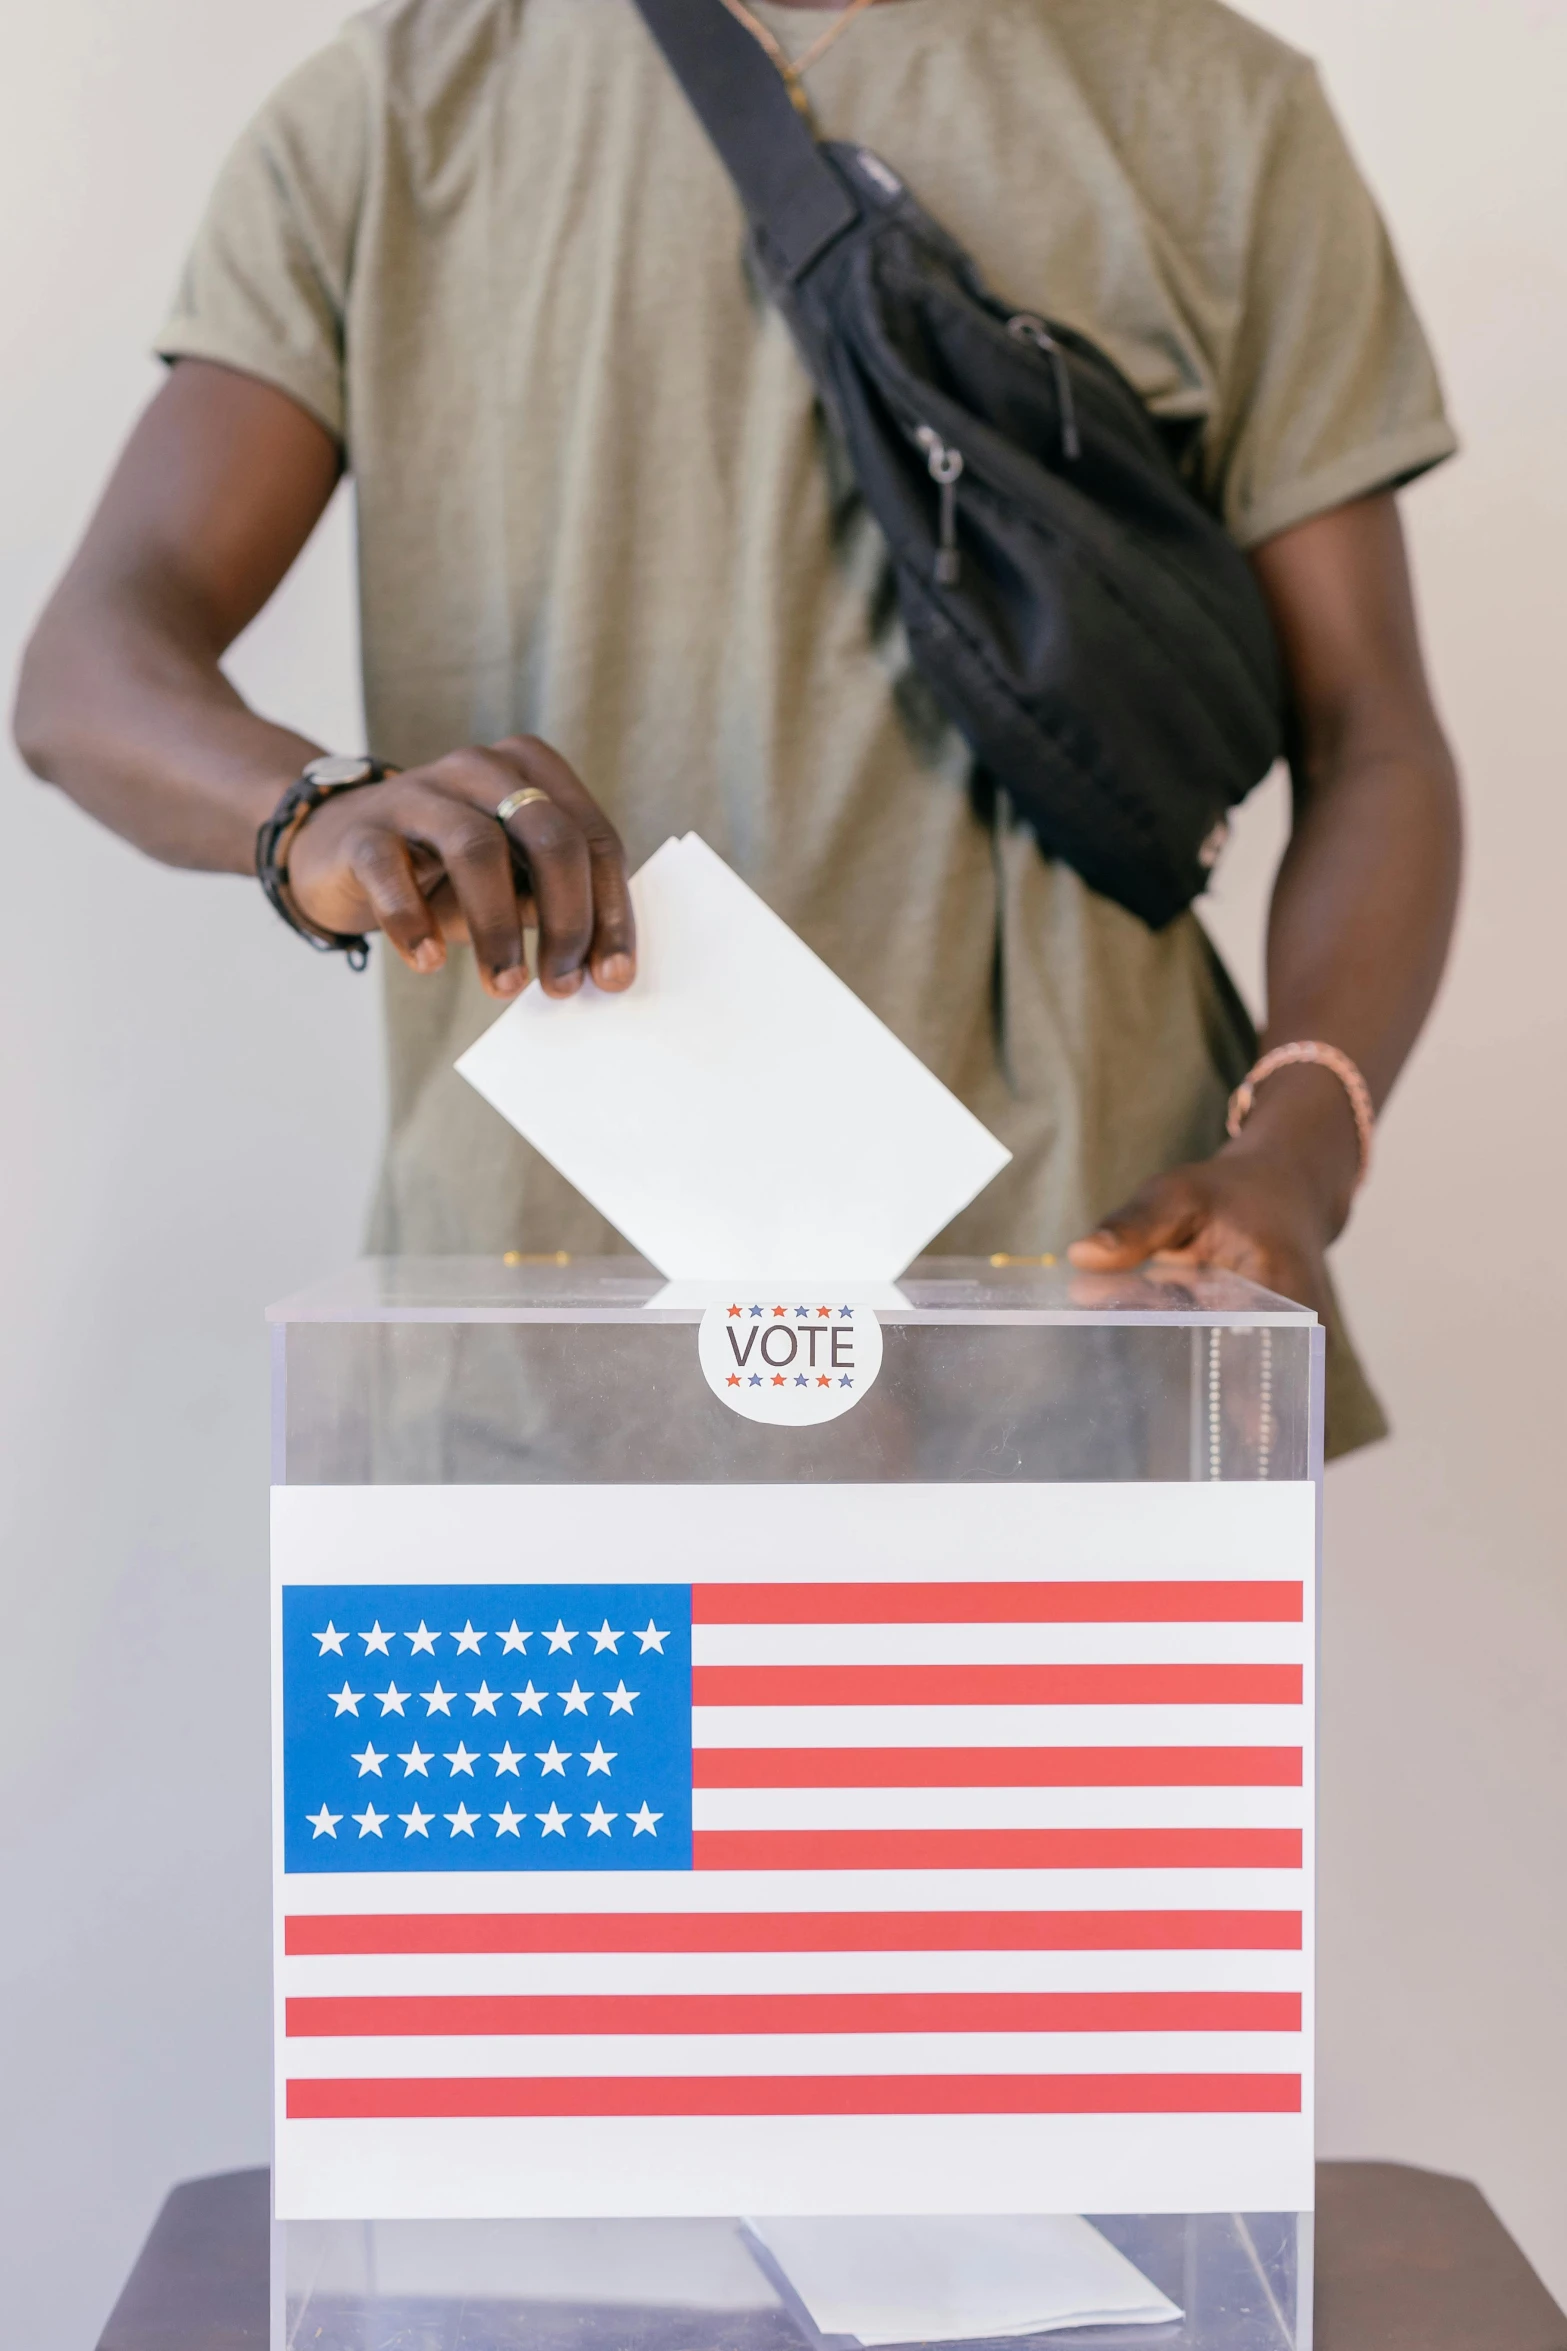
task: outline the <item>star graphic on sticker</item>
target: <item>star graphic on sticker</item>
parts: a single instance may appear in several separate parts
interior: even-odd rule
[[[575,1678],[570,1690],[557,1693],[562,1698],[565,1714],[577,1712],[586,1715],[589,1698],[593,1693],[583,1692]]]
[[[557,1834],[565,1838],[565,1825],[569,1815],[563,1812],[552,1802],[548,1812],[533,1816],[541,1822],[543,1835]]]
[[[786,1379],[784,1373],[777,1373],[773,1375],[772,1384],[777,1385],[786,1385]]]
[[[386,1752],[376,1752],[368,1741],[365,1750],[352,1754],[351,1759],[359,1765],[359,1776],[363,1777],[373,1773],[376,1776],[381,1776],[381,1765],[387,1759]]]
[[[602,1834],[608,1837],[610,1833],[610,1824],[619,1814],[606,1812],[600,1801],[591,1814],[584,1814],[580,1816],[587,1822],[589,1835]]]
[[[519,1705],[520,1713],[528,1713],[541,1714],[543,1693],[536,1690],[532,1684],[530,1679],[524,1691],[512,1693]]]
[[[632,1822],[634,1836],[646,1833],[656,1838],[656,1823],[664,1817],[663,1812],[652,1812],[645,1799],[638,1811],[627,1816]]]
[[[427,1765],[433,1758],[433,1751],[423,1751],[416,1741],[410,1750],[400,1752],[398,1758],[405,1764],[405,1776],[419,1775],[428,1776]]]
[[[456,1654],[471,1653],[477,1655],[485,1633],[475,1631],[469,1618],[462,1630],[453,1635],[456,1645]]]
[[[840,1375],[839,1384],[841,1388],[852,1388],[853,1382],[851,1375],[844,1374]]]
[[[389,1815],[385,1813],[377,1813],[369,1802],[362,1814],[352,1816],[359,1825],[361,1838],[370,1835],[381,1837],[382,1826]]]
[[[435,1817],[433,1813],[425,1812],[421,1809],[416,1801],[409,1813],[398,1816],[405,1824],[405,1839],[417,1835],[428,1837],[428,1824]]]
[[[797,1319],[808,1319],[809,1315],[809,1309],[803,1306],[797,1306],[794,1311]]]
[[[809,1382],[808,1376],[802,1373],[796,1375],[794,1385],[808,1388]]]
[[[739,1374],[732,1374],[727,1377],[726,1384],[731,1386],[740,1385],[741,1381]]]
[[[491,1754],[490,1758],[496,1767],[497,1776],[508,1772],[515,1776],[520,1776],[519,1767],[522,1756],[512,1750],[508,1741],[503,1744],[503,1750]]]
[[[515,1813],[508,1800],[501,1813],[490,1816],[497,1826],[497,1835],[511,1834],[515,1836],[520,1835],[520,1826],[527,1817],[525,1813]]]
[[[305,1816],[313,1828],[313,1841],[325,1835],[335,1838],[337,1824],[343,1816],[329,1812],[324,1802],[317,1814]]]
[[[357,1708],[364,1694],[352,1692],[346,1680],[340,1692],[328,1694],[334,1701],[338,1718],[345,1712],[357,1716]]]
[[[563,1650],[570,1654],[572,1643],[577,1636],[575,1632],[566,1631],[562,1620],[558,1618],[556,1627],[547,1634],[550,1654]]]
[[[848,1306],[842,1306],[839,1311],[840,1318],[852,1319],[853,1313],[853,1309]]]
[[[564,1777],[567,1754],[552,1740],[550,1747],[545,1751],[537,1752],[535,1759],[541,1762],[543,1776],[554,1773]]]
[[[749,1378],[748,1385],[762,1385],[762,1379],[760,1374],[752,1373]]]
[[[363,1633],[359,1636],[365,1645],[367,1655],[371,1653],[378,1653],[389,1656],[389,1645],[392,1635],[381,1628],[377,1619],[370,1631]]]
[[[438,1711],[449,1718],[450,1705],[454,1693],[446,1692],[438,1680],[431,1690],[420,1694],[424,1699],[427,1706],[427,1715],[432,1715]]]
[[[514,1617],[509,1628],[500,1635],[502,1643],[502,1654],[525,1652],[527,1642],[531,1635],[520,1631]]]
[[[497,1699],[504,1693],[491,1691],[485,1681],[481,1681],[480,1689],[466,1693],[472,1705],[475,1716],[482,1711],[494,1717]]]
[[[469,1813],[461,1800],[455,1813],[443,1816],[451,1823],[451,1834],[454,1838],[459,1835],[466,1835],[472,1838],[474,1825],[480,1816],[476,1813]]]
[[[606,1617],[598,1631],[592,1634],[595,1656],[606,1650],[617,1652],[618,1641],[624,1634],[611,1631]]]
[[[422,1618],[417,1630],[406,1635],[411,1645],[411,1655],[416,1655],[422,1652],[434,1656],[434,1642],[441,1636],[438,1632],[432,1632]]]
[[[582,1753],[581,1759],[588,1765],[588,1777],[600,1772],[609,1777],[611,1763],[615,1758],[617,1751],[606,1751],[600,1739],[592,1752]]]
[[[751,1318],[759,1318],[763,1312],[761,1305],[752,1305],[749,1310]]]
[[[477,1752],[467,1750],[464,1743],[460,1739],[458,1749],[446,1754],[444,1759],[448,1761],[453,1776],[463,1773],[473,1777],[473,1764],[478,1759]]]
[[[642,1693],[635,1691],[628,1691],[622,1677],[615,1691],[602,1693],[609,1700],[611,1716],[622,1711],[630,1715],[633,1711],[633,1701]]]
[[[825,1374],[818,1375],[817,1381],[817,1385],[824,1387],[830,1387],[831,1383],[829,1376]]]
[[[337,1630],[331,1619],[324,1631],[315,1633],[311,1637],[316,1638],[320,1645],[319,1656],[324,1657],[328,1652],[342,1656],[342,1644],[347,1635]]]
[[[655,1651],[662,1656],[664,1641],[670,1636],[667,1629],[662,1630],[656,1627],[651,1615],[647,1626],[635,1635],[641,1645],[641,1654],[645,1655],[650,1651]]]
[[[830,1318],[830,1307],[824,1306],[817,1310],[818,1318]]]
[[[383,1717],[394,1712],[401,1717],[405,1703],[410,1693],[401,1692],[393,1681],[384,1692],[375,1694],[382,1708]]]
[[[739,1317],[742,1311],[739,1305],[731,1305],[727,1310],[729,1317]]]
[[[774,1317],[781,1317],[785,1316],[787,1311],[785,1307],[776,1305],[772,1310]]]

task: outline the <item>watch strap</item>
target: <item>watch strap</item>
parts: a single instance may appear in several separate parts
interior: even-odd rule
[[[343,953],[351,970],[362,971],[368,962],[371,942],[363,935],[331,932],[311,922],[294,903],[288,887],[288,859],[295,837],[308,815],[328,800],[344,792],[384,780],[391,770],[374,758],[331,755],[312,760],[286,791],[256,835],[255,871],[266,898],[286,925],[320,953]]]

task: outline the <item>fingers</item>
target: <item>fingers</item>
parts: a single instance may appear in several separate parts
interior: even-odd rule
[[[374,921],[410,968],[424,975],[440,968],[446,959],[438,919],[421,889],[415,859],[406,841],[393,830],[368,827],[362,840],[348,844],[351,869],[360,885]]]
[[[534,737],[509,737],[494,746],[494,753],[509,762],[524,782],[548,794],[548,802],[533,802],[508,820],[508,828],[524,847],[533,880],[537,911],[541,981],[552,994],[574,992],[586,967],[599,986],[613,992],[627,987],[635,975],[635,927],[622,844],[609,820],[561,754]]]
[[[1156,1252],[1176,1252],[1197,1240],[1205,1220],[1204,1208],[1194,1188],[1178,1173],[1153,1179],[1136,1193],[1131,1200],[1105,1217],[1093,1233],[1072,1243],[1067,1253],[1071,1264],[1088,1271],[1126,1270],[1141,1264]]]

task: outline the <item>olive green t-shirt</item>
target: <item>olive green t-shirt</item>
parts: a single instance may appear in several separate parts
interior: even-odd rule
[[[784,326],[747,285],[737,199],[629,0],[384,0],[284,83],[240,140],[218,183],[158,349],[220,361],[280,385],[341,439],[355,480],[368,740],[398,765],[523,730],[554,742],[610,813],[637,864],[670,834],[697,829],[1013,1151],[1012,1164],[940,1239],[952,1251],[1055,1251],[1152,1172],[1213,1148],[1251,1039],[1193,916],[1156,934],[1041,855],[1022,828],[981,824],[967,795],[968,755],[910,676],[879,538],[826,456],[810,384]],[[1454,447],[1431,361],[1379,218],[1306,59],[1213,0],[889,0],[856,18],[810,76],[821,130],[880,151],[1012,304],[1066,321],[1103,345],[1159,415],[1193,423],[1195,483],[1244,546],[1430,466]],[[620,1237],[452,1072],[453,1060],[494,1015],[464,951],[436,978],[416,978],[385,955],[392,1123],[372,1239],[387,1251],[614,1250]],[[761,3],[767,22],[796,51],[832,18]]]

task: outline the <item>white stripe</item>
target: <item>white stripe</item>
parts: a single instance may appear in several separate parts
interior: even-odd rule
[[[1114,1827],[1119,1828],[1197,1828],[1302,1827],[1305,1813],[1304,1791],[1285,1788],[1100,1788],[1052,1787],[852,1788],[760,1788],[696,1790],[693,1799],[693,1826],[706,1831],[833,1829]]]
[[[1308,1967],[1304,1953],[1261,1951],[971,1951],[755,1953],[352,1955],[287,1959],[281,1972],[289,1996],[592,1995],[756,1993],[1303,1990]]]
[[[1274,1745],[1301,1746],[1307,1726],[1303,1708],[1293,1705],[1066,1705],[854,1705],[694,1706],[693,1743],[698,1747],[883,1746],[1186,1746]]]
[[[1299,1623],[1074,1623],[697,1624],[692,1627],[692,1658],[696,1665],[927,1664],[1101,1662],[1302,1662],[1307,1652],[1305,1627]]]
[[[1299,2034],[943,2034],[857,2034],[364,2037],[290,2039],[283,2052],[284,2071],[295,2078],[702,2076],[857,2074],[1288,2072],[1301,2068],[1303,2042]]]
[[[468,1872],[284,1878],[281,1908],[287,1913],[341,1915],[558,1914],[917,1911],[1195,1910],[1299,1911],[1307,1888],[1302,1871],[1273,1870],[903,1870],[868,1871],[711,1871],[688,1873]]]

